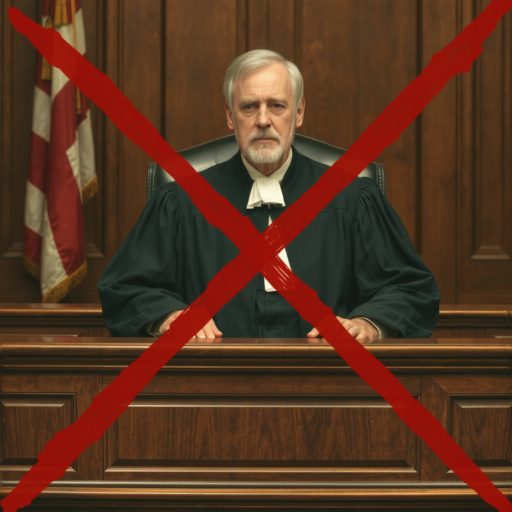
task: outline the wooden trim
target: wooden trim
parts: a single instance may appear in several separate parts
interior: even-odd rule
[[[76,501],[80,506],[101,501],[104,506],[115,506],[123,499],[146,504],[150,501],[153,507],[159,503],[189,505],[201,503],[211,505],[225,503],[231,507],[237,504],[266,505],[274,504],[282,507],[300,503],[301,510],[314,505],[324,507],[335,504],[337,509],[349,508],[354,505],[371,507],[371,510],[380,509],[380,504],[388,510],[393,503],[402,508],[407,502],[409,509],[421,508],[429,504],[434,506],[438,509],[451,510],[454,505],[482,506],[481,498],[473,491],[453,483],[449,486],[415,483],[411,486],[387,484],[380,486],[355,485],[313,486],[309,483],[295,485],[270,487],[269,485],[253,486],[231,484],[223,488],[217,485],[188,486],[157,483],[152,483],[151,487],[128,484],[124,482],[112,482],[107,485],[97,482],[84,482],[83,486],[74,482],[64,483],[60,485],[51,484],[35,501],[33,505],[65,502],[69,505]],[[14,487],[13,482],[4,482],[0,491],[0,498],[5,497]],[[508,497],[512,496],[511,482],[502,482],[499,488]]]
[[[0,303],[0,318],[37,318],[42,317],[49,318],[75,318],[79,319],[86,318],[97,318],[102,320],[102,310],[100,304],[44,304],[40,303],[28,304],[12,304]]]
[[[102,313],[101,304],[53,304],[31,303],[0,303],[0,317],[17,316],[15,317],[25,316],[29,317],[46,316],[64,317],[73,316],[81,317],[88,316],[96,316],[101,317]],[[439,318],[445,320],[453,318],[478,319],[506,319],[510,320],[512,317],[512,305],[500,304],[496,305],[490,304],[445,304],[440,306],[440,313]]]
[[[317,371],[352,372],[350,368],[325,340],[291,339],[282,340],[272,339],[217,339],[213,344],[190,342],[164,367],[162,371],[198,371],[196,369],[218,371],[239,371],[253,369],[275,372]],[[0,370],[26,370],[51,369],[57,371],[122,370],[150,347],[151,343],[138,338],[126,338],[32,337],[0,335]],[[392,371],[405,372],[431,371],[510,372],[512,368],[512,338],[488,339],[438,339],[382,340],[368,346],[368,350]]]

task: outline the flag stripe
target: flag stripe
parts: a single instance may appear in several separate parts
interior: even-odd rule
[[[48,211],[45,209],[44,216],[44,243],[42,244],[41,265],[41,289],[43,297],[47,293],[61,282],[67,277],[67,273],[60,258],[50,225]]]
[[[51,101],[51,97],[45,92],[38,87],[35,87],[34,100],[34,110],[32,126],[32,131],[48,143],[50,139],[50,127]]]
[[[79,142],[80,175],[80,188],[82,188],[89,184],[94,178],[96,174],[94,164],[95,160],[94,155],[94,146],[91,123],[90,112],[85,113],[85,118],[78,126],[77,133],[76,135]]]
[[[40,236],[43,236],[44,212],[46,209],[46,198],[43,192],[28,181],[26,191],[25,226]]]
[[[49,149],[49,143],[33,132],[31,134],[30,147],[28,177],[28,181],[44,193],[45,187],[45,173],[46,165]]]

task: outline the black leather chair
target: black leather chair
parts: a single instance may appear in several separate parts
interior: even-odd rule
[[[217,164],[227,161],[238,151],[239,147],[234,135],[229,135],[179,152],[192,166],[196,171],[200,172]],[[302,154],[316,161],[330,166],[344,154],[345,150],[300,134],[295,134],[293,146]],[[149,163],[147,178],[147,190],[146,199],[149,200],[158,188],[174,179],[156,163]],[[374,180],[383,194],[385,195],[385,176],[383,164],[373,162],[359,174],[359,177],[368,177]]]

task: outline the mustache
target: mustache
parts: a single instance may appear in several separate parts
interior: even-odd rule
[[[276,133],[269,129],[265,129],[267,130],[260,130],[249,137],[249,143],[252,142],[257,139],[264,138],[277,140],[275,141],[280,142],[280,138],[279,134]]]

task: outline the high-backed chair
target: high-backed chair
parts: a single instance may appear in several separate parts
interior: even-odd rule
[[[196,171],[200,172],[220,163],[225,162],[235,155],[239,148],[234,135],[229,135],[179,152],[192,166]],[[302,154],[316,161],[330,166],[344,154],[346,150],[299,134],[295,134],[293,146]],[[156,163],[149,163],[147,178],[147,191],[146,198],[148,202],[159,187],[174,180],[171,176]],[[383,164],[373,162],[359,174],[359,177],[369,177],[376,182],[381,192],[385,195],[385,176]]]

